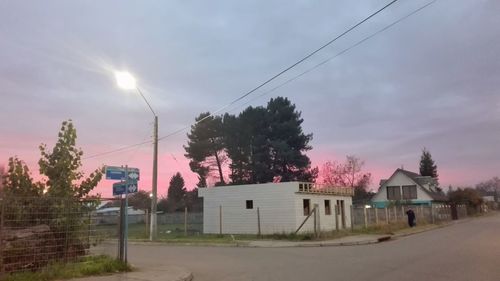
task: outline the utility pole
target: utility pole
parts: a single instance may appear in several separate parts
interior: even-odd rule
[[[154,138],[153,161],[153,168],[152,191],[151,211],[150,228],[150,240],[153,241],[157,239],[157,172],[158,166],[157,168],[158,156],[158,116],[154,115]]]

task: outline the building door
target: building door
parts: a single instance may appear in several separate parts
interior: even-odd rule
[[[344,229],[346,228],[345,211],[345,205],[344,200],[337,200],[336,209],[336,227],[338,230],[339,220],[341,224],[340,225],[342,229]]]
[[[344,200],[340,200],[340,210],[341,216],[342,228],[345,229],[346,227],[345,210],[345,204]]]

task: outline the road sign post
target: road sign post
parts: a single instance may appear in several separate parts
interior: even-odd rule
[[[119,180],[121,181],[113,184],[113,195],[122,197],[122,202],[124,201],[124,206],[122,214],[124,218],[123,219],[123,227],[121,228],[123,237],[123,245],[120,249],[120,256],[126,263],[128,259],[127,255],[128,233],[128,193],[136,193],[138,190],[138,181],[140,178],[139,168],[129,168],[127,164],[125,167],[109,166],[105,166],[105,173],[106,179],[111,180]],[[124,194],[124,199],[122,196]]]

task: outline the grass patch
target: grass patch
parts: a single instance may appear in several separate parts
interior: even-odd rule
[[[36,272],[28,272],[14,273],[6,276],[3,280],[6,281],[47,281],[85,277],[87,276],[104,275],[113,273],[131,271],[131,267],[125,263],[107,256],[94,256],[92,257],[86,257],[76,262],[64,264],[60,263],[54,263]]]
[[[272,240],[295,241],[318,241],[336,239],[348,236],[355,235],[371,234],[380,235],[386,234],[391,235],[398,232],[411,231],[432,226],[424,221],[419,221],[417,227],[410,229],[405,221],[388,224],[372,225],[367,228],[361,227],[351,230],[350,228],[336,231],[323,231],[317,238],[314,233],[301,233],[297,234],[291,233],[278,233],[259,236],[255,234],[238,234],[232,235],[226,234],[222,235],[214,234],[203,234],[198,230],[193,230],[197,227],[188,229],[187,237],[184,233],[184,225],[180,224],[165,224],[158,225],[158,233],[157,240],[163,242],[185,244],[235,244],[233,243],[255,240]],[[129,224],[129,239],[132,241],[149,241],[149,233],[144,224]],[[105,226],[97,226],[97,230],[108,232],[108,237],[117,238],[117,233],[113,236],[112,232],[117,230],[117,226],[113,225]]]

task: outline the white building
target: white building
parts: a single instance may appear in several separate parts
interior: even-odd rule
[[[260,234],[288,233],[294,233],[311,213],[315,206],[317,206],[317,213],[310,216],[298,233],[314,232],[314,221],[316,220],[317,230],[323,231],[347,228],[351,226],[351,211],[353,188],[329,187],[315,184],[298,182],[276,183],[224,186],[208,188],[199,188],[198,195],[204,199],[203,209],[204,233],[247,234],[258,234],[260,229]]]
[[[376,195],[372,198],[372,202],[376,207],[381,208],[385,207],[392,202],[402,202],[414,205],[431,205],[432,202],[443,202],[447,201],[446,196],[438,190],[438,184],[435,178],[427,176],[422,176],[416,173],[401,169],[397,169],[391,176],[390,178],[381,180],[379,189]]]

